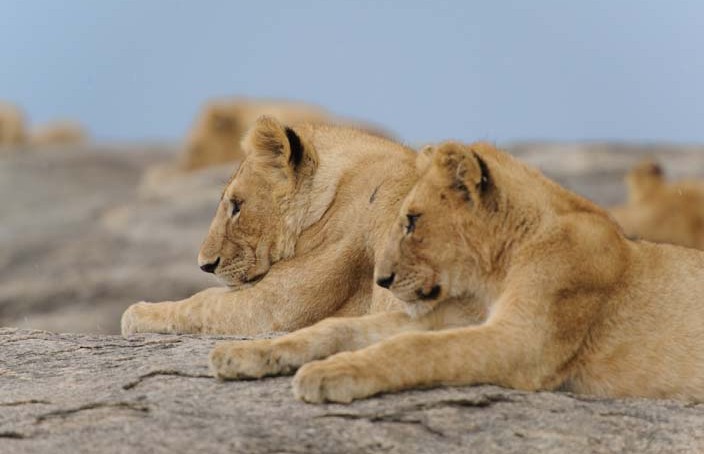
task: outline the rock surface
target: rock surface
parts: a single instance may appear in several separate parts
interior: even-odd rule
[[[196,259],[199,246],[207,229],[222,186],[232,169],[215,168],[186,177],[161,178],[162,185],[144,184],[144,173],[173,156],[169,149],[133,149],[121,150],[84,148],[28,151],[0,157],[0,326],[30,327],[57,331],[118,333],[120,314],[128,305],[140,300],[158,301],[184,298],[201,289],[218,284],[198,269]]]
[[[436,389],[387,395],[347,405],[309,405],[293,399],[289,377],[239,382],[219,382],[209,377],[206,361],[207,353],[219,337],[145,335],[124,339],[118,336],[66,334],[17,329],[0,329],[0,453],[163,453],[186,452],[231,453],[522,453],[704,453],[704,404],[637,399],[607,400],[562,393],[526,393],[490,386]]]

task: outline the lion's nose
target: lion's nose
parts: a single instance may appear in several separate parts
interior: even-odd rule
[[[376,282],[379,286],[383,287],[388,289],[392,284],[395,278],[395,272],[390,275],[385,277],[379,277]]]
[[[200,266],[200,269],[205,272],[210,273],[214,273],[220,262],[220,258],[219,257],[213,262],[204,264]]]

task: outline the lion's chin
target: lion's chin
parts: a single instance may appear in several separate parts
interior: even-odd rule
[[[252,287],[262,280],[266,273],[264,273],[248,278],[244,277],[240,279],[233,279],[228,276],[216,276],[221,283],[226,286],[231,290],[239,290],[246,289]]]
[[[437,304],[433,301],[427,301],[418,300],[411,302],[405,302],[404,306],[404,310],[410,317],[415,319],[420,318],[424,316],[433,311]]]
[[[239,282],[235,283],[231,283],[223,282],[223,284],[227,286],[230,290],[235,291],[237,291],[253,287],[254,283]]]

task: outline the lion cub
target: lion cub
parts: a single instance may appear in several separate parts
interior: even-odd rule
[[[418,162],[422,175],[403,203],[398,220],[376,265],[376,281],[406,303],[406,311],[352,319],[332,319],[277,339],[219,344],[211,354],[211,366],[216,376],[225,379],[289,373],[300,367],[293,382],[295,396],[309,402],[348,402],[380,393],[418,387],[488,383],[526,390],[562,390],[605,396],[641,396],[704,400],[704,251],[627,239],[605,211],[554,183],[512,157],[483,142],[471,145],[448,142],[419,154]],[[475,325],[470,308],[487,320]]]
[[[692,181],[682,181],[669,184],[665,181],[661,167],[653,161],[647,160],[640,163],[631,170],[626,177],[629,194],[627,205],[610,209],[612,214],[621,225],[629,236],[639,237],[651,241],[675,244],[704,250],[704,182]]]
[[[398,143],[351,128],[326,125],[302,124],[287,126],[270,117],[261,117],[247,133],[242,144],[246,157],[224,189],[199,255],[199,266],[203,271],[214,274],[226,287],[209,288],[179,302],[138,303],[129,307],[122,316],[122,331],[125,335],[140,332],[180,333],[215,333],[249,335],[279,331],[293,331],[334,315],[345,316],[368,314],[402,306],[389,292],[373,284],[374,261],[381,254],[387,233],[393,224],[402,200],[416,180],[415,153]]]

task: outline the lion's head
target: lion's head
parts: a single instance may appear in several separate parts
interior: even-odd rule
[[[246,157],[224,190],[215,215],[199,254],[199,265],[204,271],[214,273],[219,279],[232,288],[242,288],[254,283],[263,277],[275,262],[292,256],[300,232],[322,215],[322,211],[313,206],[317,201],[311,200],[310,187],[313,176],[318,166],[318,156],[313,147],[293,128],[285,127],[270,117],[261,117],[241,141]],[[301,126],[296,130],[304,130],[306,126]]]
[[[632,202],[636,202],[644,200],[655,191],[660,188],[664,181],[663,171],[660,165],[652,159],[647,159],[640,162],[630,170],[626,177],[626,181],[629,191],[629,198]]]
[[[378,284],[391,290],[396,297],[406,302],[410,313],[420,315],[429,311],[445,298],[464,296],[473,292],[481,282],[484,275],[490,272],[494,260],[493,251],[489,244],[491,238],[496,235],[496,226],[501,216],[496,216],[497,205],[497,188],[481,153],[492,145],[479,143],[468,146],[448,141],[437,148],[427,147],[418,155],[417,164],[420,178],[403,203],[398,221],[390,234],[381,260],[377,263],[375,275]]]
[[[704,186],[700,181],[684,180],[677,182],[667,182],[659,164],[649,159],[640,162],[629,171],[625,178],[628,189],[628,203],[610,209],[611,215],[620,224],[627,235],[634,238],[639,238],[650,241],[675,244],[693,248],[704,248]]]

